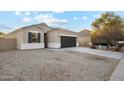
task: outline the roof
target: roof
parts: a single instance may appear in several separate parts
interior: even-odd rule
[[[53,29],[53,28],[44,23],[40,23],[42,24],[37,24],[23,27],[16,30],[12,32],[8,33],[9,34],[16,33],[20,31],[24,31],[24,30],[36,28],[43,31],[48,31],[52,29]]]
[[[91,32],[90,30],[85,29],[83,30],[79,32],[78,31],[78,36],[90,36]]]
[[[48,32],[60,32],[71,33],[76,34],[76,32],[69,30],[58,27],[59,28],[54,28]]]
[[[42,24],[37,24],[23,27],[16,30],[12,32],[8,33],[8,35],[22,31],[28,30],[32,29],[30,30],[34,29],[38,29],[45,32],[59,32],[68,34],[72,34],[77,35],[77,33],[73,31],[65,29],[59,27],[57,28],[53,28],[44,23],[40,23]]]

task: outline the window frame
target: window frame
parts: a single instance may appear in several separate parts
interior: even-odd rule
[[[41,40],[41,33],[37,32],[28,32],[28,43],[40,43],[41,42],[40,38]],[[33,34],[34,34],[34,35],[33,36]]]

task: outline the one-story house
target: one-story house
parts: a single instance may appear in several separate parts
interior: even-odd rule
[[[60,28],[53,28],[44,23],[40,23],[42,24],[39,24],[23,27],[7,34],[6,37],[7,38],[13,38],[17,39],[17,49],[31,49],[48,48],[57,48],[70,47],[74,47],[78,46],[77,35],[75,32],[68,30]]]
[[[78,38],[79,46],[91,46],[92,42],[91,44],[91,32],[92,31],[88,30],[85,29],[77,33],[78,34]]]

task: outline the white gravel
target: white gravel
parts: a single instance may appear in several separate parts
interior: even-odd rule
[[[0,80],[43,80],[67,80],[109,80],[112,73],[116,67],[118,63],[119,60],[112,59],[104,57],[97,56],[84,53],[68,52],[61,51],[57,51],[45,49],[42,49],[38,50],[29,50],[21,51],[17,50],[13,51],[0,52]]]

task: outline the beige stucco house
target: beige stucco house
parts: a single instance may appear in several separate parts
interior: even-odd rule
[[[42,24],[39,24],[23,27],[15,31],[11,32],[6,35],[6,38],[13,38],[17,39],[17,49],[30,49],[47,48],[55,48],[70,47],[74,47],[78,46],[77,34],[76,33],[65,29],[57,28],[53,28],[49,26],[44,23],[40,23]]]
[[[83,30],[78,33],[78,38],[79,46],[91,46],[91,31],[87,30]]]

